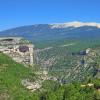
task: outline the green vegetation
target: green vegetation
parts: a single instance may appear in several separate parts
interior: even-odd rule
[[[53,42],[55,41],[51,41],[55,44],[50,43],[45,45],[44,43],[43,46],[41,41],[41,43],[36,45],[37,48],[40,44],[42,49],[45,47],[54,47],[50,49],[43,51],[39,53],[39,57],[43,60],[47,60],[53,57],[55,57],[56,58],[55,63],[49,69],[49,74],[54,76],[58,78],[58,81],[49,80],[45,80],[42,84],[42,87],[39,89],[33,92],[32,92],[24,87],[21,83],[22,80],[24,79],[28,79],[33,82],[33,81],[37,80],[39,76],[36,75],[35,72],[40,70],[41,66],[37,66],[37,65],[32,68],[30,67],[28,68],[22,65],[17,63],[14,61],[9,57],[8,56],[1,53],[0,54],[0,100],[100,100],[100,69],[99,71],[100,65],[100,56],[99,51],[100,53],[100,46],[99,48],[100,42],[100,40],[88,40],[88,43],[87,41],[77,40],[76,41],[72,40],[66,40],[62,41],[56,41],[56,43]],[[90,54],[84,56],[76,55],[72,55],[72,52],[76,53],[82,50],[89,48],[90,47],[92,47]],[[81,66],[80,61],[84,58],[86,65],[82,65]],[[72,44],[70,43],[74,43],[74,45],[72,45],[61,47],[63,45]],[[88,86],[89,83],[93,84],[92,86]],[[83,84],[83,88],[82,86]]]
[[[30,41],[23,38],[20,40],[20,43],[25,44],[31,44],[31,42]]]
[[[24,79],[28,79],[26,78],[34,80],[35,78],[34,70],[30,68],[27,68],[22,65],[15,62],[10,58],[7,56],[3,54],[0,54],[0,100],[32,100],[32,98],[33,98],[35,94],[33,92],[33,94],[29,91],[24,88],[21,84],[21,80]]]
[[[60,48],[60,46],[69,44],[73,43],[73,45],[66,46],[63,48],[67,48],[67,50],[68,50],[71,51],[69,50],[73,51],[77,51],[91,47],[89,48],[93,47],[91,48],[98,46],[100,46],[100,39],[84,39],[86,40],[82,39],[84,40],[80,39],[82,40],[74,39],[66,39],[68,40],[65,39],[61,40],[63,39],[60,40],[56,40],[48,41],[50,40],[46,41],[34,41],[33,44],[35,44],[35,48],[41,49],[49,47]]]
[[[100,87],[100,80],[96,79],[93,79],[95,80],[90,82],[94,85],[93,86],[89,86],[86,84],[90,84],[88,82],[84,84],[87,85],[85,87],[81,87],[81,85],[85,83],[81,83],[76,82],[68,84],[67,84],[60,86],[62,85],[57,85],[57,83],[54,84],[54,82],[48,81],[45,82],[45,91],[42,91],[41,95],[40,93],[40,99],[38,100],[53,100],[51,99],[56,100],[99,100],[100,98],[100,91],[97,90],[95,86],[97,84],[94,82],[98,81],[99,83],[98,87],[99,85]]]
[[[44,81],[43,84],[42,89],[41,87],[40,91],[31,92],[21,85],[21,80],[24,79],[28,78],[32,80],[34,80],[36,79],[36,75],[34,73],[34,69],[32,68],[27,68],[22,65],[15,62],[10,58],[7,56],[3,54],[0,54],[0,100],[99,100],[100,98],[100,93],[97,89],[100,85],[100,80],[98,79],[91,79],[91,81],[86,81],[85,83],[73,83],[62,85],[58,82],[50,81]],[[87,87],[89,86],[84,87],[80,87],[81,85],[82,84],[88,84],[88,82],[91,82],[95,85],[92,87]],[[89,78],[88,80],[90,80]],[[37,69],[38,71],[38,68]]]
[[[93,76],[95,67],[97,67],[98,66],[94,66],[96,62],[97,63],[100,65],[100,59],[99,61],[100,55],[99,56],[100,49],[98,48],[100,45],[100,40],[96,39],[92,40],[78,40],[72,39],[74,40],[67,40],[51,41],[43,42],[43,41],[39,43],[35,44],[38,49],[39,47],[43,49],[44,48],[53,47],[49,49],[40,50],[37,55],[39,61],[38,64],[40,64],[43,68],[45,67],[49,70],[49,74],[50,74],[59,78],[64,82],[68,83],[74,81],[78,81],[85,80],[83,79],[87,76]],[[89,54],[84,56],[76,54],[80,52],[81,51],[88,49],[86,48],[90,48],[94,50],[94,51]],[[85,64],[81,64],[82,60],[83,60]],[[95,52],[96,56],[93,56],[92,53],[94,54]],[[72,53],[75,54],[75,55],[72,55]],[[70,45],[71,44],[73,45]],[[46,63],[47,62],[49,63]]]

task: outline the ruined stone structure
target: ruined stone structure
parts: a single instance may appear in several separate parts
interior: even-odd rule
[[[29,41],[25,41],[23,38],[17,37],[2,37],[4,38],[0,38],[0,52],[2,52],[10,56],[11,58],[12,56],[12,59],[19,63],[22,63],[26,65],[30,65],[33,66],[33,52],[34,54],[33,49],[34,48],[33,44],[29,43]]]

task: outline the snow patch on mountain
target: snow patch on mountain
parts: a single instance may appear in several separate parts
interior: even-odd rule
[[[89,26],[93,26],[99,28],[100,28],[100,23],[90,22],[81,22],[76,21],[72,22],[62,23],[55,24],[51,24],[51,28],[62,28],[73,27],[78,28],[76,27]]]

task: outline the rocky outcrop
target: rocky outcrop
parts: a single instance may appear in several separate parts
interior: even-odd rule
[[[33,53],[34,55],[33,48],[34,48],[33,44],[29,43],[27,40],[27,43],[24,39],[16,37],[3,37],[5,38],[0,38],[0,52],[2,52],[8,55],[14,60],[19,63],[21,63],[25,65],[29,65],[33,66]]]

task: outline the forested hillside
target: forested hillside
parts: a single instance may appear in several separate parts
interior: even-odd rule
[[[95,59],[96,63],[95,62],[97,69],[94,74],[94,76],[90,76],[92,75],[85,77],[85,78],[82,82],[75,80],[73,82],[66,84],[62,82],[50,80],[46,80],[42,82],[42,87],[41,87],[33,92],[30,90],[26,88],[21,83],[23,79],[27,79],[31,81],[29,82],[33,82],[39,79],[41,81],[39,78],[39,75],[35,74],[36,71],[40,72],[42,71],[38,69],[40,69],[39,66],[35,66],[32,68],[27,68],[24,66],[13,61],[12,59],[5,55],[1,53],[0,54],[0,100],[100,100],[100,84],[99,61],[99,57],[98,53],[100,49],[97,46],[92,52],[93,54],[94,50],[96,54],[95,58],[94,57],[90,59]],[[91,58],[91,55],[87,55],[90,56]],[[58,75],[57,73],[56,75]],[[63,74],[64,76],[64,73]]]
[[[87,41],[79,40],[59,40],[61,41],[56,41],[46,42],[36,43],[35,45],[37,49],[35,51],[35,63],[41,66],[43,69],[48,70],[49,74],[56,76],[61,82],[61,80],[66,83],[72,82],[74,80],[81,81],[87,76],[93,76],[94,74],[94,70],[95,70],[97,65],[95,64],[98,63],[99,65],[99,61],[98,61],[100,56],[99,55],[99,49],[97,49],[100,45],[100,40],[85,40]],[[89,50],[89,51],[87,54],[86,52]]]

